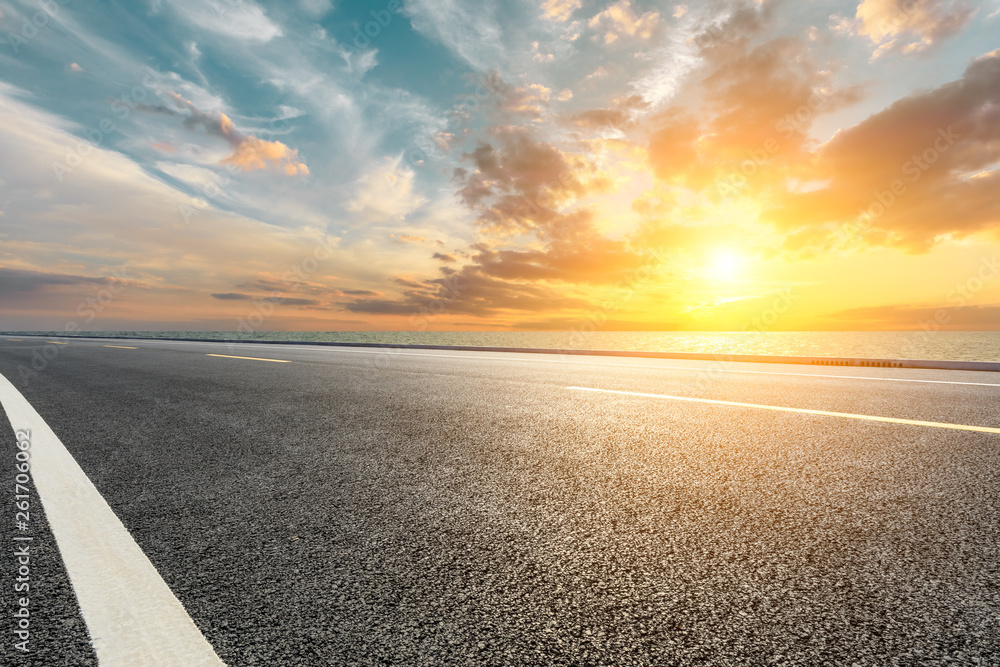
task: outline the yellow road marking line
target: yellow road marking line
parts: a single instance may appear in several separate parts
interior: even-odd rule
[[[139,349],[136,347],[129,346],[109,345],[104,345],[103,347],[109,348],[128,349]]]
[[[205,356],[221,357],[237,359],[241,359],[263,361],[282,363],[288,363],[292,360],[281,360],[275,359],[259,358],[240,356],[230,355],[212,354],[208,354]]]
[[[799,408],[737,402],[714,399],[698,398],[647,393],[583,387],[566,387],[566,389],[672,400],[771,410],[804,414],[827,416],[901,424],[1000,434],[1000,428],[904,419]]]
[[[47,343],[52,344],[68,345],[69,344],[65,342],[55,341],[47,341]]]
[[[6,338],[6,340],[10,341],[23,342],[23,340],[22,339]]]

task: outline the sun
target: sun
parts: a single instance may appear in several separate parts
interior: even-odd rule
[[[744,263],[744,258],[737,253],[728,249],[716,249],[710,256],[707,269],[707,272],[710,277],[718,280],[731,281],[740,277]]]

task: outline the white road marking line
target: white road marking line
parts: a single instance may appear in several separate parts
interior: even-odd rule
[[[30,468],[32,478],[74,589],[100,665],[106,667],[143,665],[186,666],[220,666],[222,662],[102,496],[58,438],[31,405],[4,376],[0,374],[0,401],[15,432],[30,430]]]
[[[280,360],[276,359],[260,358],[241,356],[230,355],[214,354],[207,354],[204,356],[219,357],[237,359],[252,360],[272,362],[281,363],[290,363],[290,360]]]
[[[103,347],[108,348],[129,349],[139,349],[136,347],[132,346],[110,345],[103,345]]]
[[[818,410],[737,402],[714,399],[699,398],[596,388],[570,386],[565,389],[671,400],[702,403],[788,412],[813,415],[828,416],[861,420],[971,431],[1000,434],[1000,428],[914,420]]]

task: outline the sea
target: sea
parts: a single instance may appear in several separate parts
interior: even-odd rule
[[[494,331],[261,331],[246,333],[226,331],[104,331],[100,332],[77,332],[72,335],[150,338],[190,338],[208,340],[310,341],[461,346],[519,347],[693,353],[844,357],[982,361],[1000,362],[1000,332],[966,331],[846,332],[647,332],[608,331],[580,332],[550,331],[528,332]],[[11,333],[67,336],[65,332],[22,332]]]

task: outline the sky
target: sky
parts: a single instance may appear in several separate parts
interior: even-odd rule
[[[1000,0],[716,1],[286,0],[0,0],[0,329],[9,330],[920,330],[1000,330]]]

